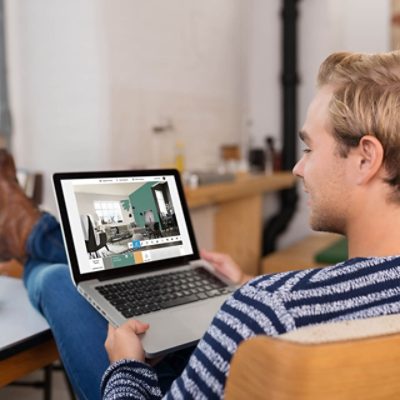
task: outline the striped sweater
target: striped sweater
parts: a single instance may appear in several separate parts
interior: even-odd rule
[[[303,326],[319,323],[362,318],[391,314],[400,312],[400,257],[356,258],[330,267],[282,273],[257,277],[236,291],[224,304],[216,315],[204,336],[198,344],[181,376],[175,380],[165,398],[170,399],[222,399],[230,361],[239,344],[244,340],[256,335],[262,334],[276,336]],[[103,399],[158,399],[162,397],[155,372],[146,364],[134,361],[124,360],[111,365],[104,374],[102,385]]]

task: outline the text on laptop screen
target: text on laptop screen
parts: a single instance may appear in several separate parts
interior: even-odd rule
[[[193,254],[192,248],[174,176],[121,177],[91,179],[63,180],[62,185],[76,253],[81,274],[109,269],[132,266],[152,261],[169,259]]]

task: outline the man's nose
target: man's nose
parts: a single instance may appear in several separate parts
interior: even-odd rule
[[[292,169],[292,173],[296,176],[302,178],[303,176],[303,172],[302,161],[303,159],[301,158]]]

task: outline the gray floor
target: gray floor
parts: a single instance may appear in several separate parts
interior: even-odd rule
[[[42,389],[29,387],[22,387],[10,385],[0,389],[0,400],[43,400],[44,396],[44,393]],[[53,371],[52,378],[52,400],[71,400],[63,374],[61,371]],[[43,379],[43,371],[39,370],[23,378],[22,381],[38,381]]]

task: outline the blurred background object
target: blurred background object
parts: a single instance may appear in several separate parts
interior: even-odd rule
[[[39,206],[42,202],[43,194],[43,175],[40,173],[33,172],[23,169],[17,169],[17,178],[20,185],[24,191],[27,196],[33,200],[35,204]]]

